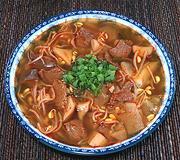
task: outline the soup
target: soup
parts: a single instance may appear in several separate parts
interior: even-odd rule
[[[16,71],[15,84],[16,95],[22,111],[32,125],[45,135],[53,139],[66,144],[82,147],[103,147],[121,142],[135,135],[144,129],[155,117],[161,106],[165,91],[165,79],[163,67],[154,47],[142,36],[130,28],[126,26],[110,21],[106,21],[93,19],[79,19],[54,26],[41,34],[27,47],[19,64]]]

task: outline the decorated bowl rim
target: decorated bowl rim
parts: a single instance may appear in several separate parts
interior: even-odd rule
[[[175,71],[173,63],[166,49],[155,35],[145,27],[136,21],[132,19],[125,16],[110,12],[103,11],[99,10],[79,10],[77,11],[67,12],[54,16],[38,25],[25,35],[24,37],[18,44],[12,53],[6,65],[4,76],[4,88],[6,99],[13,113],[20,123],[29,133],[35,137],[40,141],[45,144],[51,147],[60,151],[73,154],[84,155],[103,155],[112,153],[123,150],[132,146],[141,141],[153,132],[162,122],[169,111],[174,97],[176,80]],[[30,44],[33,39],[33,35],[35,37],[40,33],[55,25],[60,23],[79,18],[93,18],[116,21],[119,23],[122,23],[134,29],[138,32],[153,44],[159,51],[158,53],[160,57],[164,64],[163,64],[166,69],[166,78],[167,76],[166,82],[168,86],[168,89],[165,100],[163,104],[161,109],[153,122],[145,128],[145,129],[135,136],[127,140],[117,144],[105,147],[93,148],[83,148],[72,146],[58,142],[46,136],[40,132],[34,127],[30,123],[25,117],[20,110],[14,93],[14,85],[13,80],[14,82],[15,69],[23,52],[25,48],[25,43]]]

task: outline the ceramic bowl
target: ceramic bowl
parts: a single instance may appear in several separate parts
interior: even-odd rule
[[[75,11],[57,15],[45,21],[37,26],[24,36],[24,37],[18,44],[8,61],[5,73],[5,93],[7,101],[12,111],[15,116],[19,121],[20,125],[38,140],[47,145],[60,151],[73,154],[86,155],[102,155],[111,153],[123,150],[129,147],[134,145],[139,142],[152,133],[163,120],[169,111],[171,106],[175,91],[175,72],[174,67],[169,55],[162,44],[152,32],[142,25],[134,20],[118,14],[103,11],[87,10],[82,11]],[[93,18],[105,20],[111,20],[130,27],[139,33],[151,43],[155,47],[160,58],[165,72],[166,82],[165,97],[163,103],[159,112],[151,123],[143,130],[139,133],[133,137],[126,140],[120,143],[112,145],[106,147],[94,148],[83,148],[72,146],[58,142],[48,137],[43,134],[33,126],[30,123],[26,117],[22,113],[15,95],[14,81],[15,73],[18,64],[26,47],[39,35],[51,27],[69,20],[79,19],[80,18]]]

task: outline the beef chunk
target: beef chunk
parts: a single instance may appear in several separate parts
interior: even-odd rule
[[[21,83],[28,81],[32,81],[37,80],[39,79],[38,74],[38,73],[37,69],[32,69],[30,70],[23,75],[22,74],[21,80],[20,78]]]
[[[117,62],[114,62],[112,57],[111,56],[107,51],[104,56],[107,61],[113,65],[118,67],[119,66]]]
[[[36,61],[33,63],[31,63],[32,61],[36,59],[39,55],[40,54],[36,54],[33,52],[29,52],[28,55],[29,62],[29,66],[32,68],[39,69],[43,68],[46,69],[52,68],[56,66],[56,64],[55,60],[50,57],[46,56],[44,56],[40,59]]]
[[[63,73],[62,69],[61,69],[57,67],[54,68],[49,70],[41,69],[39,72],[39,74],[41,78],[45,83],[52,84],[54,81],[55,80],[59,79],[60,77]]]
[[[80,29],[77,33],[75,40],[76,45],[79,47],[84,47],[82,48],[90,47],[90,44],[91,40],[95,38],[96,37],[96,33],[90,30],[91,29],[83,28],[84,27],[80,28]]]
[[[121,40],[119,40],[115,47],[109,50],[109,52],[112,57],[121,58],[121,57],[124,58],[128,57],[128,56],[130,53],[132,49],[131,45],[128,44],[131,44],[127,41]]]
[[[81,121],[76,119],[74,120],[72,120],[64,124],[65,128],[66,131],[69,136],[69,138],[77,142],[87,137],[87,133]]]
[[[113,105],[117,102],[129,102],[133,100],[134,99],[133,95],[130,90],[129,90],[125,88],[122,89],[118,92],[117,93],[113,93],[110,99],[109,104],[112,105]]]
[[[67,102],[66,86],[62,81],[58,80],[54,80],[53,85],[53,86],[55,93],[55,101],[54,99],[55,105],[60,107],[60,109],[64,107],[64,106]]]

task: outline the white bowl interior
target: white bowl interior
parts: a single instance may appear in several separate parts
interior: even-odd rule
[[[52,139],[44,135],[37,129],[33,126],[32,126],[28,120],[21,111],[21,110],[15,95],[15,90],[14,86],[15,84],[14,79],[17,66],[21,58],[24,51],[35,38],[43,32],[55,25],[62,23],[66,21],[73,20],[81,18],[94,18],[104,20],[111,20],[124,25],[130,27],[139,33],[151,43],[156,50],[159,56],[163,66],[165,73],[166,80],[165,81],[165,87],[166,85],[164,100],[163,98],[163,103],[158,113],[151,123],[148,126],[135,136],[120,143],[121,144],[129,144],[129,141],[135,139],[141,138],[141,134],[145,132],[149,129],[151,130],[151,128],[160,116],[163,116],[166,111],[164,109],[170,89],[170,75],[168,67],[168,63],[165,59],[161,50],[155,41],[144,31],[138,27],[127,21],[122,19],[106,15],[96,14],[84,14],[82,15],[76,15],[64,18],[59,19],[46,25],[38,30],[39,31],[32,30],[31,33],[33,33],[22,45],[20,42],[19,46],[20,48],[13,62],[10,72],[10,84],[9,82],[10,88],[10,93],[12,100],[13,104],[17,107],[17,111],[20,116],[22,117],[23,121],[29,125],[32,130],[33,130],[41,136],[47,139],[53,143],[58,143],[58,144],[73,148],[79,148],[77,147],[64,144],[63,144]],[[102,148],[106,148],[114,146],[115,147],[120,144],[115,144],[110,146],[104,147],[99,147]],[[93,150],[92,148],[89,149]],[[46,23],[48,22],[43,22]],[[37,137],[38,139],[38,134]]]

